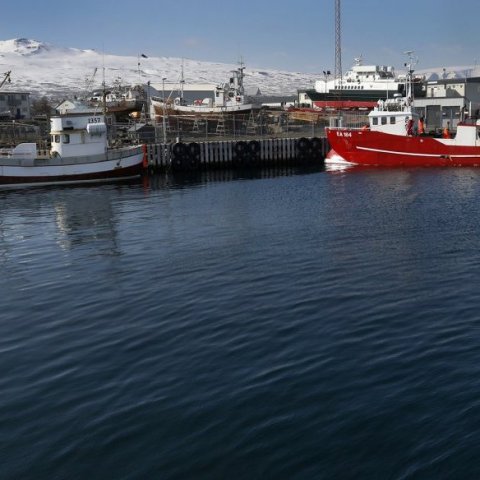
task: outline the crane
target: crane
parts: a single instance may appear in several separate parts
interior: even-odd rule
[[[2,81],[0,83],[0,90],[4,85],[6,82],[11,83],[11,71],[7,71],[9,72],[4,73],[4,77]]]
[[[86,77],[85,82],[85,95],[87,96],[92,88],[93,82],[98,69],[99,68],[95,67],[93,73],[90,78]]]

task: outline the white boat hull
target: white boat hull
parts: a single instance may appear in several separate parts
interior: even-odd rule
[[[163,103],[153,100],[152,101],[156,117],[162,117],[165,112],[165,115],[202,116],[216,116],[224,114],[239,114],[243,113],[246,114],[257,108],[252,104],[237,104],[224,106],[188,105],[176,105],[174,106],[170,105],[165,106],[165,111],[164,113]]]
[[[98,179],[113,179],[140,175],[143,161],[143,153],[140,146],[130,149],[126,149],[114,153],[110,152],[106,155],[98,155],[94,158],[81,157],[64,159],[56,158],[40,158],[23,160],[10,158],[0,159],[0,184],[17,183],[51,183],[78,181],[88,181]]]

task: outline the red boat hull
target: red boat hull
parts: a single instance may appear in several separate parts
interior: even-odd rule
[[[385,166],[391,167],[400,166],[480,166],[480,146],[466,146],[442,143],[442,139],[425,136],[406,136],[394,135],[376,131],[353,129],[333,129],[327,128],[327,135],[330,146],[333,151],[327,157],[327,161],[335,157],[335,153],[345,161],[358,165]]]

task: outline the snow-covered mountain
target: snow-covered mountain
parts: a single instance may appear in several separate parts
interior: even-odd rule
[[[111,85],[116,81],[124,85],[143,83],[150,81],[152,85],[161,84],[162,78],[166,78],[166,84],[176,84],[180,81],[182,64],[183,63],[185,83],[206,83],[219,84],[227,81],[231,71],[239,66],[235,64],[216,63],[169,57],[122,56],[103,54],[94,50],[85,50],[55,46],[50,44],[30,39],[20,38],[0,41],[0,83],[2,79],[1,73],[11,70],[11,84],[5,84],[2,90],[28,91],[35,96],[45,95],[58,98],[84,94],[88,90],[99,89],[104,78],[107,85]],[[263,95],[291,95],[296,93],[297,89],[313,88],[314,82],[319,79],[319,74],[271,70],[259,70],[247,65],[245,72],[245,87],[248,92],[260,91]],[[415,73],[425,74],[427,78],[462,78],[473,76],[480,76],[480,67],[464,66],[419,70]]]
[[[161,84],[163,78],[167,78],[166,83],[179,83],[183,61],[185,83],[209,83],[216,84],[226,82],[231,72],[239,65],[208,62],[177,58],[165,57],[122,56],[103,54],[94,50],[88,50],[60,47],[30,39],[22,38],[0,41],[0,73],[11,70],[11,84],[5,85],[2,90],[28,91],[33,95],[59,97],[71,95],[80,95],[88,90],[100,87],[104,77],[107,85],[112,85],[116,80],[125,85],[150,82],[154,84]],[[295,94],[298,88],[312,88],[317,75],[313,74],[272,70],[260,70],[251,68],[247,65],[245,71],[245,88],[249,91],[260,89],[261,93],[267,95],[282,95]]]

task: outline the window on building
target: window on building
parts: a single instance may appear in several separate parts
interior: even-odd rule
[[[0,101],[5,101],[5,95],[0,95]]]
[[[60,135],[53,135],[53,143],[60,143]]]
[[[70,135],[68,134],[64,134],[63,137],[63,143],[66,144],[70,143]]]

